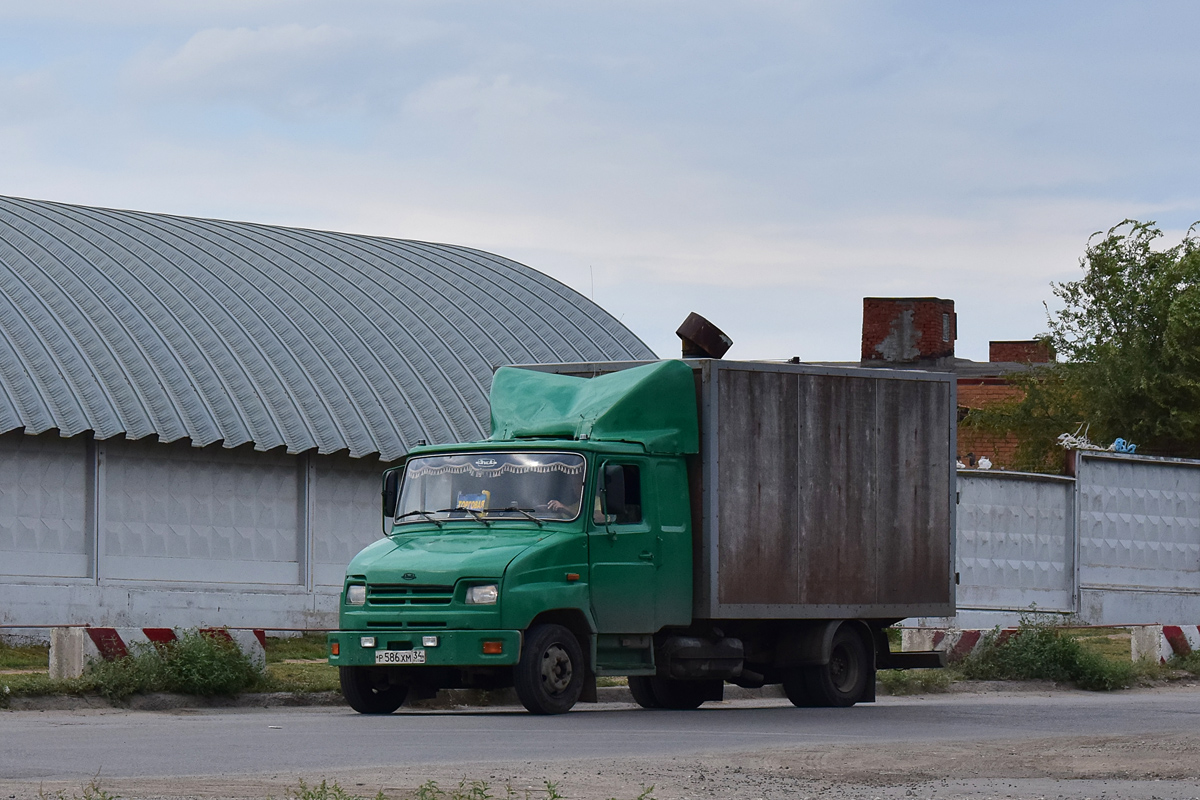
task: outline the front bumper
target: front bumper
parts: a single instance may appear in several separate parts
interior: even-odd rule
[[[422,649],[426,652],[424,666],[499,666],[515,664],[519,660],[522,632],[511,630],[443,630],[432,631],[357,630],[330,632],[327,637],[330,664],[336,666],[375,666],[377,651]],[[501,643],[499,654],[484,654],[484,642]],[[437,635],[438,646],[424,648],[422,644],[423,637]],[[361,637],[374,637],[376,646],[371,648],[361,646]],[[338,645],[338,655],[332,654],[335,641]]]

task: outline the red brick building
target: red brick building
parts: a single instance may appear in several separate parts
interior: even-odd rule
[[[1043,341],[1031,340],[989,342],[989,362],[978,362],[954,357],[954,343],[957,337],[957,320],[952,299],[924,298],[863,298],[861,366],[949,371],[956,374],[960,423],[968,410],[1020,397],[1022,391],[1008,382],[1008,375],[1029,369],[1031,364],[1050,362],[1051,356]],[[1017,442],[1015,437],[990,435],[959,425],[958,452],[961,460],[971,467],[985,455],[997,469],[1007,467],[1013,463]]]

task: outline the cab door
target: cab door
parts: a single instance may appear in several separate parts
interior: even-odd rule
[[[648,474],[644,464],[634,461],[614,461],[604,463],[599,473],[595,509],[589,529],[590,581],[592,608],[600,633],[653,633],[658,629],[656,603],[658,569],[661,553],[657,536],[644,513]]]

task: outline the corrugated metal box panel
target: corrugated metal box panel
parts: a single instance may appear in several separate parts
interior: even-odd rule
[[[891,379],[878,381],[876,409],[878,443],[875,452],[876,507],[878,603],[923,604],[949,603],[949,585],[939,578],[948,577],[953,533],[952,503],[947,502],[954,492],[952,428],[955,408],[951,392],[945,383]]]
[[[186,439],[194,444],[336,453],[397,459],[420,438],[434,443],[478,439],[487,435],[487,393],[494,368],[507,363],[593,359],[653,358],[651,351],[619,322],[578,293],[533,269],[488,253],[447,245],[106,209],[0,197],[0,432],[23,428],[28,433],[94,431],[97,439],[155,437],[164,442]]]
[[[813,618],[943,616],[953,613],[955,592],[953,578],[955,475],[954,381],[948,373],[694,359],[687,362],[696,370],[702,453],[691,465],[695,573],[693,614],[699,618]],[[529,368],[587,377],[635,366],[642,362],[533,365]]]
[[[699,545],[712,553],[708,574],[699,576],[695,615],[702,618],[751,617],[899,617],[950,613],[954,600],[951,561],[954,523],[953,384],[950,376],[928,373],[699,360],[704,382],[701,388],[705,510],[699,523]]]
[[[721,567],[720,603],[801,603],[801,587],[796,578],[800,571],[799,528],[801,503],[795,447],[797,439],[797,387],[795,379],[780,381],[768,372],[726,371],[718,387],[720,497],[718,509],[719,529],[724,535],[717,540],[718,562]],[[766,463],[775,467],[764,471]]]
[[[1077,471],[1080,524],[1080,586],[1087,588],[1137,587],[1156,590],[1200,591],[1200,463],[1080,453]]]
[[[799,547],[802,557],[800,571],[801,603],[851,603],[868,597],[873,603],[878,595],[875,577],[878,544],[873,493],[878,489],[874,456],[879,438],[876,424],[877,382],[829,375],[799,375],[799,438],[796,455],[800,469],[798,494],[802,501]],[[841,537],[829,537],[829,530],[841,531]]]
[[[1033,605],[1044,611],[1071,612],[1076,610],[1074,583],[1074,483],[1073,479],[1011,473],[964,471],[958,474],[957,561],[961,579],[957,603],[959,610],[970,609],[1027,610]]]
[[[90,574],[92,555],[86,531],[88,500],[87,471],[87,445],[83,436],[67,439],[51,435],[33,436],[11,433],[0,436],[0,575],[85,578]]]
[[[115,442],[104,445],[104,526],[100,536],[101,574],[107,578],[146,581],[304,585],[301,573],[301,482],[304,478],[303,466],[295,456],[147,443]]]

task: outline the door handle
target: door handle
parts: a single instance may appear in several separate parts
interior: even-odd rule
[[[643,551],[639,554],[639,559],[645,561],[654,562],[654,554],[647,550]]]

